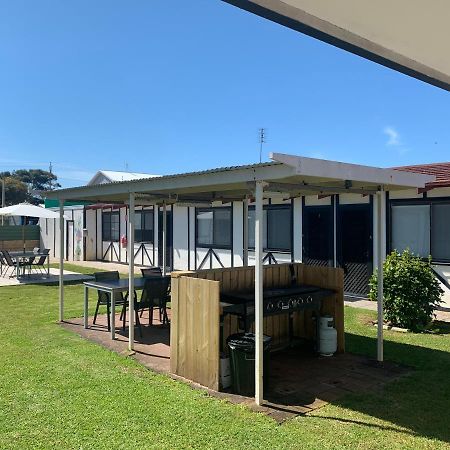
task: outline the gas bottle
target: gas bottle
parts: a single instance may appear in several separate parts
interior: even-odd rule
[[[337,350],[337,331],[334,327],[334,318],[331,316],[321,316],[319,320],[319,351],[320,355],[325,356],[332,356]]]

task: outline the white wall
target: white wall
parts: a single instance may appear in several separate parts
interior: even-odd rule
[[[173,232],[173,267],[182,270],[188,270],[189,255],[188,230],[189,226],[188,222],[189,218],[188,219],[189,212],[187,207],[173,206],[173,221],[174,225]]]

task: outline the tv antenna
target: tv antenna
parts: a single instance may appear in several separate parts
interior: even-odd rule
[[[259,161],[261,164],[262,160],[262,156],[263,144],[265,144],[267,142],[266,137],[266,129],[264,128],[260,128],[259,131],[259,136],[260,150]]]

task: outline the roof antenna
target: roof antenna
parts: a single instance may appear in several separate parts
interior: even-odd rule
[[[128,172],[129,166],[128,162],[126,160],[125,165],[125,171]]]
[[[260,154],[259,161],[261,164],[262,160],[262,154],[263,144],[267,142],[266,139],[266,129],[264,128],[260,128],[259,131],[259,136],[260,150]]]

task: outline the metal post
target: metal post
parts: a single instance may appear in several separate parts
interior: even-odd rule
[[[59,246],[59,321],[62,322],[64,315],[64,265],[64,227],[64,200],[60,199],[59,202],[59,214],[60,212],[59,223],[60,239]]]
[[[2,179],[2,198],[1,196],[2,204],[2,208],[5,207],[5,181],[3,177]],[[4,217],[2,214],[1,219],[1,223],[3,227],[4,224]]]
[[[84,286],[84,328],[87,329],[88,327],[88,313],[89,309],[88,304],[89,293],[88,288],[87,286]]]
[[[377,260],[378,266],[377,277],[377,284],[378,288],[377,293],[377,311],[378,315],[377,338],[377,360],[382,363],[383,359],[383,315],[384,317],[383,308],[383,265],[386,255],[386,230],[385,226],[386,220],[386,199],[384,189],[376,195],[378,196],[377,206],[378,212],[378,222],[377,226],[378,232],[378,256]]]
[[[248,266],[248,202],[249,204],[247,195],[243,203],[243,218],[244,216],[243,225],[243,266]]]
[[[166,270],[167,244],[166,240],[167,238],[167,206],[165,201],[163,201],[163,217],[162,238],[162,242],[163,250],[162,248],[163,253],[162,262],[163,267],[162,268],[162,273],[164,277],[166,274]]]
[[[373,222],[372,226],[373,230],[372,238],[373,262],[373,272],[378,268],[378,244],[379,246],[378,239],[378,204],[379,196],[376,194],[372,196],[373,198]]]
[[[255,339],[256,343],[255,354],[255,401],[257,405],[261,405],[263,400],[263,310],[263,262],[262,258],[263,252],[263,181],[256,182],[255,197]]]
[[[337,265],[337,200],[338,196],[334,194],[333,199],[333,265],[336,269]]]
[[[129,259],[128,257],[129,265],[129,294],[128,298],[129,302],[129,344],[128,346],[130,351],[134,351],[134,280],[134,253],[135,231],[135,194],[130,192],[129,201],[129,211],[128,224],[129,228],[128,235],[128,251]]]

